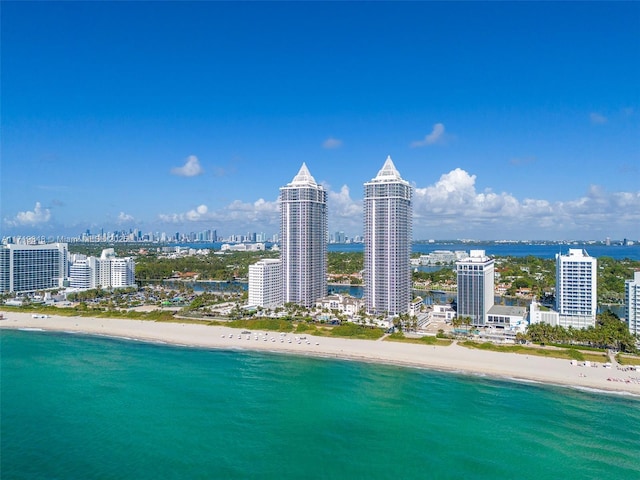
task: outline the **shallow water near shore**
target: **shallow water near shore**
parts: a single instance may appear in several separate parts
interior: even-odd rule
[[[2,331],[0,336],[1,372],[0,420],[1,477],[17,479],[54,478],[381,478],[639,478],[640,401],[636,398],[541,385],[357,362],[252,352],[196,349],[95,337],[44,332]]]

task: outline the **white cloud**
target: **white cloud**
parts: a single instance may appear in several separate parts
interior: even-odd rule
[[[329,137],[322,144],[323,148],[328,149],[336,149],[341,147],[343,143],[342,140],[331,137]]]
[[[327,198],[329,217],[329,231],[340,230],[354,234],[360,234],[363,227],[363,220],[362,216],[363,208],[362,200],[355,200],[350,197],[350,188],[344,184],[338,192],[332,191],[329,187],[325,185],[327,192]]]
[[[589,117],[592,124],[598,125],[607,123],[608,119],[604,116],[598,113],[594,112],[592,112]]]
[[[413,223],[414,237],[418,239],[475,238],[495,239],[502,238],[529,238],[546,239],[595,238],[616,235],[612,227],[620,234],[632,239],[640,224],[640,192],[608,192],[598,185],[592,185],[584,195],[568,201],[553,201],[531,198],[518,198],[509,192],[496,192],[491,189],[477,190],[476,176],[459,167],[444,174],[432,185],[414,188]],[[254,202],[234,201],[221,208],[212,209],[203,204],[183,213],[164,214],[159,217],[162,222],[186,225],[200,223],[227,233],[237,233],[263,231],[269,234],[279,232],[279,205],[277,200],[268,201],[261,198]],[[342,230],[351,235],[363,235],[363,201],[352,198],[349,186],[345,185],[335,192],[329,185],[324,185],[328,195],[329,231]]]
[[[195,208],[183,213],[161,214],[160,213],[159,217],[162,222],[169,223],[175,223],[180,224],[188,222],[195,222],[199,221],[206,220],[210,217],[209,212],[207,205],[201,204]]]
[[[171,170],[171,173],[175,175],[188,177],[197,176],[205,172],[204,171],[201,166],[198,159],[195,155],[190,155],[186,160],[185,164],[181,167],[176,167]]]
[[[41,203],[36,201],[33,211],[18,212],[15,218],[10,220],[5,219],[5,222],[10,226],[34,226],[47,223],[51,218],[51,211],[47,208],[42,208]]]
[[[134,220],[134,217],[131,215],[127,214],[124,212],[120,212],[120,213],[118,216],[118,222],[121,223],[125,223],[130,222]]]
[[[431,132],[432,133],[427,134],[423,140],[418,141],[414,141],[411,143],[411,147],[419,147],[441,143],[445,140],[445,126],[441,123],[435,123]]]
[[[268,228],[277,231],[279,219],[279,206],[277,201],[266,201],[262,198],[252,203],[237,200],[218,210],[210,210],[207,205],[202,205],[183,213],[159,214],[160,222],[175,224],[185,224],[195,222],[215,223],[216,228],[234,230],[238,229],[255,231]]]
[[[475,186],[476,176],[458,168],[442,176],[434,185],[415,189],[414,206],[414,229],[417,238],[450,238],[454,232],[463,232],[467,235],[486,238],[499,238],[512,232],[526,233],[527,238],[567,238],[566,235],[590,235],[595,231],[608,229],[612,225],[630,232],[635,231],[640,223],[640,192],[620,192],[610,193],[598,186],[592,185],[584,196],[574,200],[552,202],[541,199],[518,199],[510,193],[495,193],[489,189],[478,193]]]

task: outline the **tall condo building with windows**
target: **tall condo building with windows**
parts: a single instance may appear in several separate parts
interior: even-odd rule
[[[484,250],[471,250],[469,257],[456,262],[457,280],[457,317],[471,317],[473,326],[482,326],[486,324],[488,312],[494,304],[494,260],[486,255]]]
[[[402,179],[389,156],[375,178],[364,184],[364,289],[365,305],[367,312],[375,314],[387,314],[392,315],[408,312],[411,299],[411,280],[410,259],[412,240],[412,189],[409,183]]]
[[[283,301],[282,288],[283,284],[281,259],[263,259],[249,266],[248,291],[248,305],[253,306],[258,306],[266,308],[274,308],[282,305]]]
[[[634,335],[640,335],[640,271],[635,271],[633,280],[625,280],[625,314],[630,333]]]
[[[68,251],[66,242],[40,245],[24,245],[10,244],[0,246],[0,292],[31,292],[62,287],[64,281],[67,277]]]
[[[288,303],[296,303],[306,307],[315,306],[315,301],[327,295],[327,250],[328,234],[327,211],[327,194],[324,188],[316,183],[304,162],[298,173],[289,184],[280,188],[280,211],[281,215],[280,244],[283,286],[283,302]]]
[[[566,328],[571,327],[580,329],[595,325],[597,306],[597,259],[589,256],[585,250],[579,249],[569,249],[568,255],[556,254],[556,309],[559,315],[559,325]]]

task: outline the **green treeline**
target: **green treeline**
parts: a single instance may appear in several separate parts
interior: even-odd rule
[[[612,312],[608,311],[598,315],[595,326],[582,329],[565,328],[560,326],[554,326],[544,323],[529,325],[524,337],[520,336],[520,340],[528,340],[534,343],[570,345],[584,345],[596,348],[608,348],[626,352],[636,352],[634,336],[629,332],[627,324],[623,322]]]
[[[234,252],[230,253],[186,256],[168,258],[152,251],[145,255],[136,255],[136,279],[140,282],[165,279],[189,272],[197,274],[199,280],[216,280],[227,281],[247,278],[249,265],[263,258],[279,258],[279,252],[270,251],[250,252]],[[513,296],[519,288],[529,288],[534,296],[540,298],[555,288],[555,260],[538,258],[534,256],[518,257],[496,257],[496,282],[512,284],[506,293]],[[640,261],[626,259],[616,260],[610,257],[599,257],[598,262],[598,303],[622,303],[624,299],[624,280],[633,278],[633,272],[640,269]],[[328,273],[334,275],[350,275],[359,273],[364,269],[362,252],[328,252]],[[435,284],[455,283],[456,276],[455,269],[451,266],[446,266],[434,272],[413,271],[412,276],[414,281],[429,281]]]
[[[451,267],[445,267],[441,269],[431,272],[416,271],[412,272],[412,277],[413,281],[429,281],[436,284],[443,284],[449,282],[455,283],[456,279],[456,273],[455,268]]]
[[[168,258],[154,253],[136,257],[136,281],[160,280],[171,278],[177,273],[182,274],[189,272],[197,274],[199,280],[214,280],[229,281],[239,278],[247,278],[249,265],[263,258],[278,258],[279,252],[263,251],[259,252],[235,252],[222,255],[211,252],[207,255],[182,256],[175,258]]]
[[[364,256],[362,252],[329,252],[327,261],[328,263],[328,273],[332,274],[341,275],[339,274],[347,275],[361,272],[364,268]]]

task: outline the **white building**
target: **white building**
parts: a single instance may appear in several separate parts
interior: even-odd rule
[[[31,292],[62,287],[67,277],[68,251],[66,243],[52,243],[54,244],[30,245],[9,244],[0,246],[0,292]]]
[[[411,299],[411,281],[410,258],[412,242],[412,188],[408,182],[402,179],[389,156],[375,178],[364,184],[364,296],[367,313],[392,315],[408,312]]]
[[[494,305],[488,310],[486,325],[501,329],[509,329],[518,325],[522,325],[526,322],[527,310],[525,307],[516,306]]]
[[[529,323],[532,324],[542,323],[546,323],[552,326],[556,326],[559,325],[559,315],[556,311],[543,306],[534,300],[530,303],[529,318]]]
[[[280,209],[281,217],[280,242],[283,282],[283,301],[295,303],[308,307],[314,306],[317,300],[327,295],[327,252],[328,234],[327,211],[327,193],[323,187],[317,184],[304,163],[298,173],[289,184],[280,188]]]
[[[115,256],[114,248],[109,248],[102,251],[100,259],[92,256],[86,257],[83,255],[75,255],[70,268],[69,280],[72,288],[86,289],[99,288],[118,288],[135,287],[135,261],[130,257],[119,258]]]
[[[463,251],[457,251],[455,252],[447,250],[435,250],[431,253],[419,256],[419,265],[428,265],[449,264],[454,262],[468,257],[468,253]]]
[[[123,258],[113,258],[109,260],[110,268],[110,288],[123,288],[135,286],[135,263],[133,259],[129,257]]]
[[[556,309],[559,314],[559,325],[564,327],[583,328],[595,325],[597,306],[597,259],[589,256],[585,250],[579,249],[570,249],[567,255],[556,254]]]
[[[248,297],[248,305],[253,306],[258,306],[266,308],[274,308],[283,304],[282,277],[282,262],[278,259],[263,259],[249,266]]]
[[[636,335],[640,335],[640,271],[636,271],[634,274],[634,280],[625,280],[625,315],[631,334]]]
[[[83,255],[84,258],[77,258],[73,260],[70,266],[70,270],[69,279],[71,288],[82,289],[89,289],[94,288],[94,281],[92,269],[88,259]]]
[[[221,251],[226,252],[226,251],[233,252],[258,251],[265,251],[265,243],[248,243],[230,244],[224,243],[226,244],[221,245]]]
[[[363,299],[337,294],[333,295],[330,295],[318,300],[316,303],[316,307],[320,308],[324,308],[337,311],[348,315],[353,316],[359,313],[363,305]]]
[[[474,326],[484,326],[487,321],[487,315],[490,309],[494,304],[494,278],[495,274],[494,267],[494,259],[486,256],[484,250],[471,250],[468,258],[456,262],[457,278],[457,317],[470,317]]]
[[[418,296],[418,297],[413,298],[409,305],[409,311],[408,313],[412,316],[416,316],[420,314],[423,310],[424,305],[424,300],[423,298]]]
[[[431,316],[434,321],[443,321],[447,323],[451,323],[451,322],[456,315],[456,312],[450,304],[434,304],[430,306],[431,308]]]

